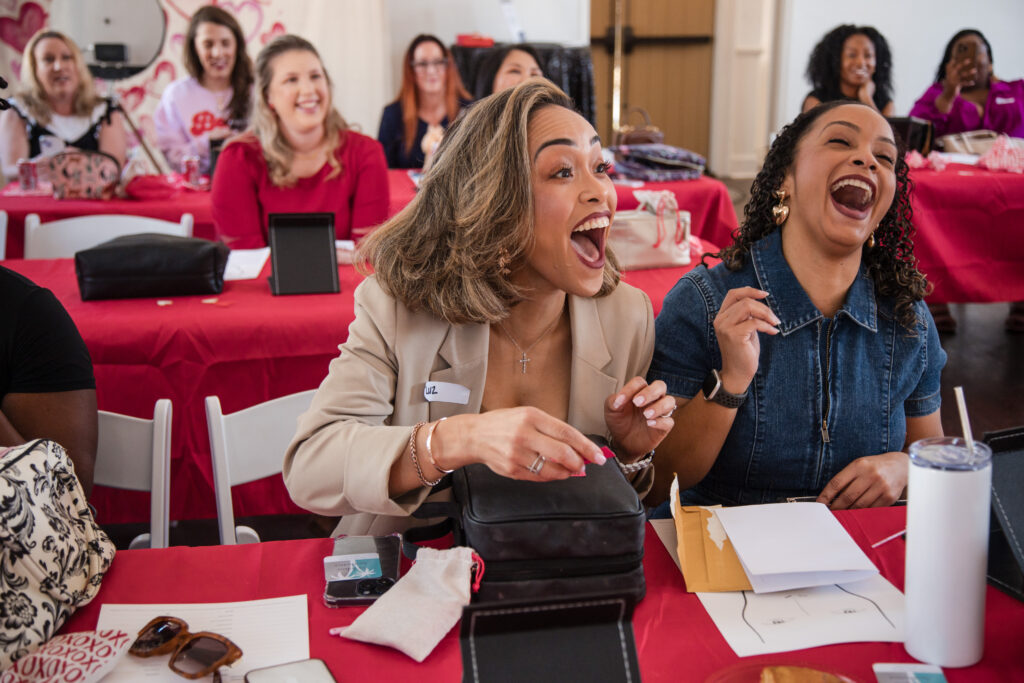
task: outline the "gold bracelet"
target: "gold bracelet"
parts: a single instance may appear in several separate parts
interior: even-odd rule
[[[437,471],[443,474],[449,474],[453,472],[453,469],[446,469],[441,467],[437,464],[432,452],[431,444],[434,432],[441,422],[447,419],[447,417],[441,417],[439,420],[431,424],[428,431],[425,443],[429,462]]]
[[[443,476],[433,481],[426,479],[419,462],[417,455],[416,441],[418,432],[426,423],[424,422],[418,422],[411,430],[409,445],[411,458],[417,472],[418,477],[423,485],[428,487],[432,487],[440,482]]]

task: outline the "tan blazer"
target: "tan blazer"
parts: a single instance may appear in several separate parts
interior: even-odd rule
[[[344,516],[335,533],[380,535],[402,530],[421,522],[409,516],[426,498],[430,489],[421,487],[392,500],[388,494],[389,472],[395,460],[402,455],[414,424],[457,414],[479,413],[486,377],[490,327],[485,324],[452,325],[429,312],[413,312],[384,292],[373,276],[360,283],[355,292],[355,319],[308,411],[299,418],[297,433],[287,451],[282,472],[293,501],[310,511],[331,516]],[[653,354],[654,330],[652,305],[645,292],[621,283],[611,295],[601,298],[568,297],[573,352],[568,422],[585,434],[609,435],[603,414],[604,400],[632,377],[645,375]],[[467,405],[428,401],[423,397],[427,380],[456,383],[470,389]],[[645,492],[651,481],[649,468],[633,485]]]

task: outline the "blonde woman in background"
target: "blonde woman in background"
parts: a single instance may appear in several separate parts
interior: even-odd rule
[[[308,212],[333,212],[336,238],[359,240],[385,219],[389,198],[385,156],[379,142],[350,129],[332,103],[332,84],[313,45],[301,37],[286,34],[270,41],[256,58],[256,94],[249,131],[229,141],[218,159],[212,189],[213,215],[217,237],[233,248],[255,248],[267,245],[269,213]]]
[[[79,49],[71,39],[59,31],[45,30],[34,35],[25,47],[22,63],[23,86],[15,97],[8,98],[13,108],[0,113],[0,162],[5,176],[16,177],[18,159],[39,157],[45,151],[55,153],[67,148],[104,152],[124,164],[127,142],[123,117],[110,100],[96,95],[93,81]]]

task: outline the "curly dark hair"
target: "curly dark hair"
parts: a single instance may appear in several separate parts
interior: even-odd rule
[[[840,75],[843,45],[849,37],[860,34],[866,36],[873,44],[875,51],[875,71],[872,79],[875,84],[875,92],[873,97],[876,107],[881,111],[892,99],[892,85],[891,81],[892,63],[891,51],[885,38],[874,27],[843,24],[828,32],[814,48],[811,53],[805,74],[813,89],[812,94],[823,102],[840,99],[850,99],[840,91]]]
[[[970,35],[976,35],[984,44],[987,50],[990,63],[994,63],[994,59],[991,46],[988,40],[978,29],[968,28],[959,31],[950,39],[945,48],[942,59],[939,64],[936,77],[934,82],[942,82],[945,77],[945,68],[951,57],[953,48],[956,42],[965,36]]]
[[[876,246],[863,248],[862,260],[876,288],[876,296],[892,297],[897,320],[912,333],[918,321],[913,306],[931,290],[926,277],[917,270],[913,249],[912,208],[910,202],[911,183],[904,158],[905,146],[897,135],[899,147],[895,169],[896,187],[894,200],[874,233]],[[772,208],[778,201],[775,195],[794,161],[797,145],[818,118],[830,110],[843,105],[868,106],[863,103],[839,100],[821,104],[799,116],[782,130],[773,142],[762,167],[751,186],[751,197],[744,209],[744,222],[734,233],[734,242],[713,256],[721,259],[728,269],[735,271],[744,265],[754,243],[779,228],[773,220]]]

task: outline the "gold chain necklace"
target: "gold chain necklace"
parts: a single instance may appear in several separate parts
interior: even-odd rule
[[[524,350],[517,341],[507,329],[501,320],[498,324],[503,332],[521,354],[521,358],[515,362],[520,363],[524,376],[527,372],[527,365],[532,359],[528,357],[528,353],[555,328],[562,317],[562,311],[555,318],[553,322],[545,329],[537,339]]]

